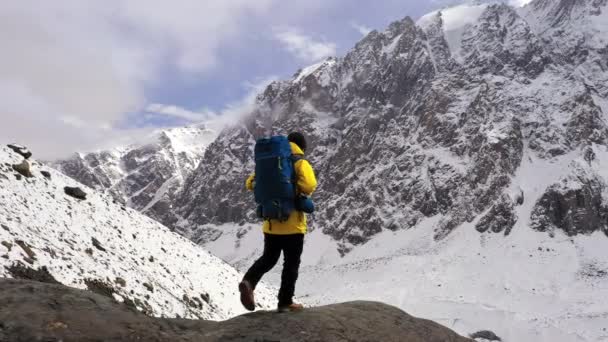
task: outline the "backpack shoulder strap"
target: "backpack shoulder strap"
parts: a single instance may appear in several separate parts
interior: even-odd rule
[[[303,155],[298,155],[292,154],[291,157],[292,162],[295,164],[297,161],[305,159]]]

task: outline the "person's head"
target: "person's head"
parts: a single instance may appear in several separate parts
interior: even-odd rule
[[[299,132],[292,132],[288,134],[288,139],[291,143],[292,142],[302,149],[305,153],[307,147],[307,143],[305,138],[303,134]]]

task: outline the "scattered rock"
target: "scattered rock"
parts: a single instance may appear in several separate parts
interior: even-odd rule
[[[42,266],[36,270],[19,262],[6,268],[13,278],[19,279],[30,280],[44,283],[57,284],[61,284],[51,275],[46,266]]]
[[[7,147],[8,147],[16,153],[20,155],[26,159],[29,159],[32,155],[32,153],[26,147],[16,144],[8,144]]]
[[[85,254],[86,253],[91,256],[93,255],[93,252],[92,248],[86,248],[85,250]]]
[[[9,252],[12,250],[12,244],[6,241],[2,241],[0,244],[1,244],[6,247]]]
[[[77,199],[83,200],[87,200],[86,199],[87,194],[80,188],[78,187],[66,187],[68,186],[64,187],[64,192],[68,195]]]
[[[153,285],[152,285],[148,283],[143,283],[143,286],[150,292],[154,292],[154,288]]]
[[[201,293],[200,296],[206,303],[210,304],[210,297],[208,293]]]
[[[126,287],[126,280],[124,280],[124,279],[120,277],[116,277],[115,282],[117,284],[121,286],[122,287]]]
[[[51,175],[50,172],[46,171],[40,171],[40,172],[45,178],[50,179],[51,179]]]
[[[22,177],[24,177],[20,174],[15,174],[15,176],[16,180],[20,180],[18,181],[22,180]]]
[[[20,246],[30,259],[35,260],[36,260],[36,255],[28,244],[21,240],[16,240],[15,243]]]
[[[475,333],[468,335],[473,339],[483,339],[489,341],[502,341],[502,339],[496,335],[496,334],[491,331],[487,330],[482,330],[484,331],[479,331]]]
[[[92,239],[92,243],[94,247],[101,251],[106,252],[106,250],[97,239],[93,237]]]
[[[5,230],[5,231],[10,232],[10,231],[9,227],[4,224],[0,224],[0,227]]]
[[[20,164],[16,164],[12,165],[13,170],[14,170],[24,177],[29,178],[33,177],[33,175],[31,171],[31,166],[30,162],[26,159],[24,159]]]
[[[43,248],[43,251],[47,252],[53,259],[57,259],[57,255],[53,249],[47,246],[48,247]]]

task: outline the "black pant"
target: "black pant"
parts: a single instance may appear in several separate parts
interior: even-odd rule
[[[298,273],[300,262],[300,258],[303,250],[304,238],[304,234],[280,235],[265,234],[263,255],[254,263],[244,276],[244,280],[248,280],[254,289],[262,276],[273,268],[278,261],[282,250],[283,251],[284,259],[281,281],[281,285],[278,296],[279,306],[285,306],[293,303],[292,299],[294,295],[296,281],[298,277]]]

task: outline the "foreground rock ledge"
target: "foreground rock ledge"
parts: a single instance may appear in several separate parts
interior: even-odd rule
[[[70,288],[65,286],[13,279],[0,279],[0,341],[64,341],[214,341],[228,342],[237,341],[271,341],[275,342],[306,341],[377,341],[422,342],[471,341],[432,321],[415,318],[394,307],[374,302],[354,302],[311,308],[299,313],[257,312],[241,316],[222,322],[152,318],[131,310],[124,305],[115,303],[112,299],[87,291]]]

